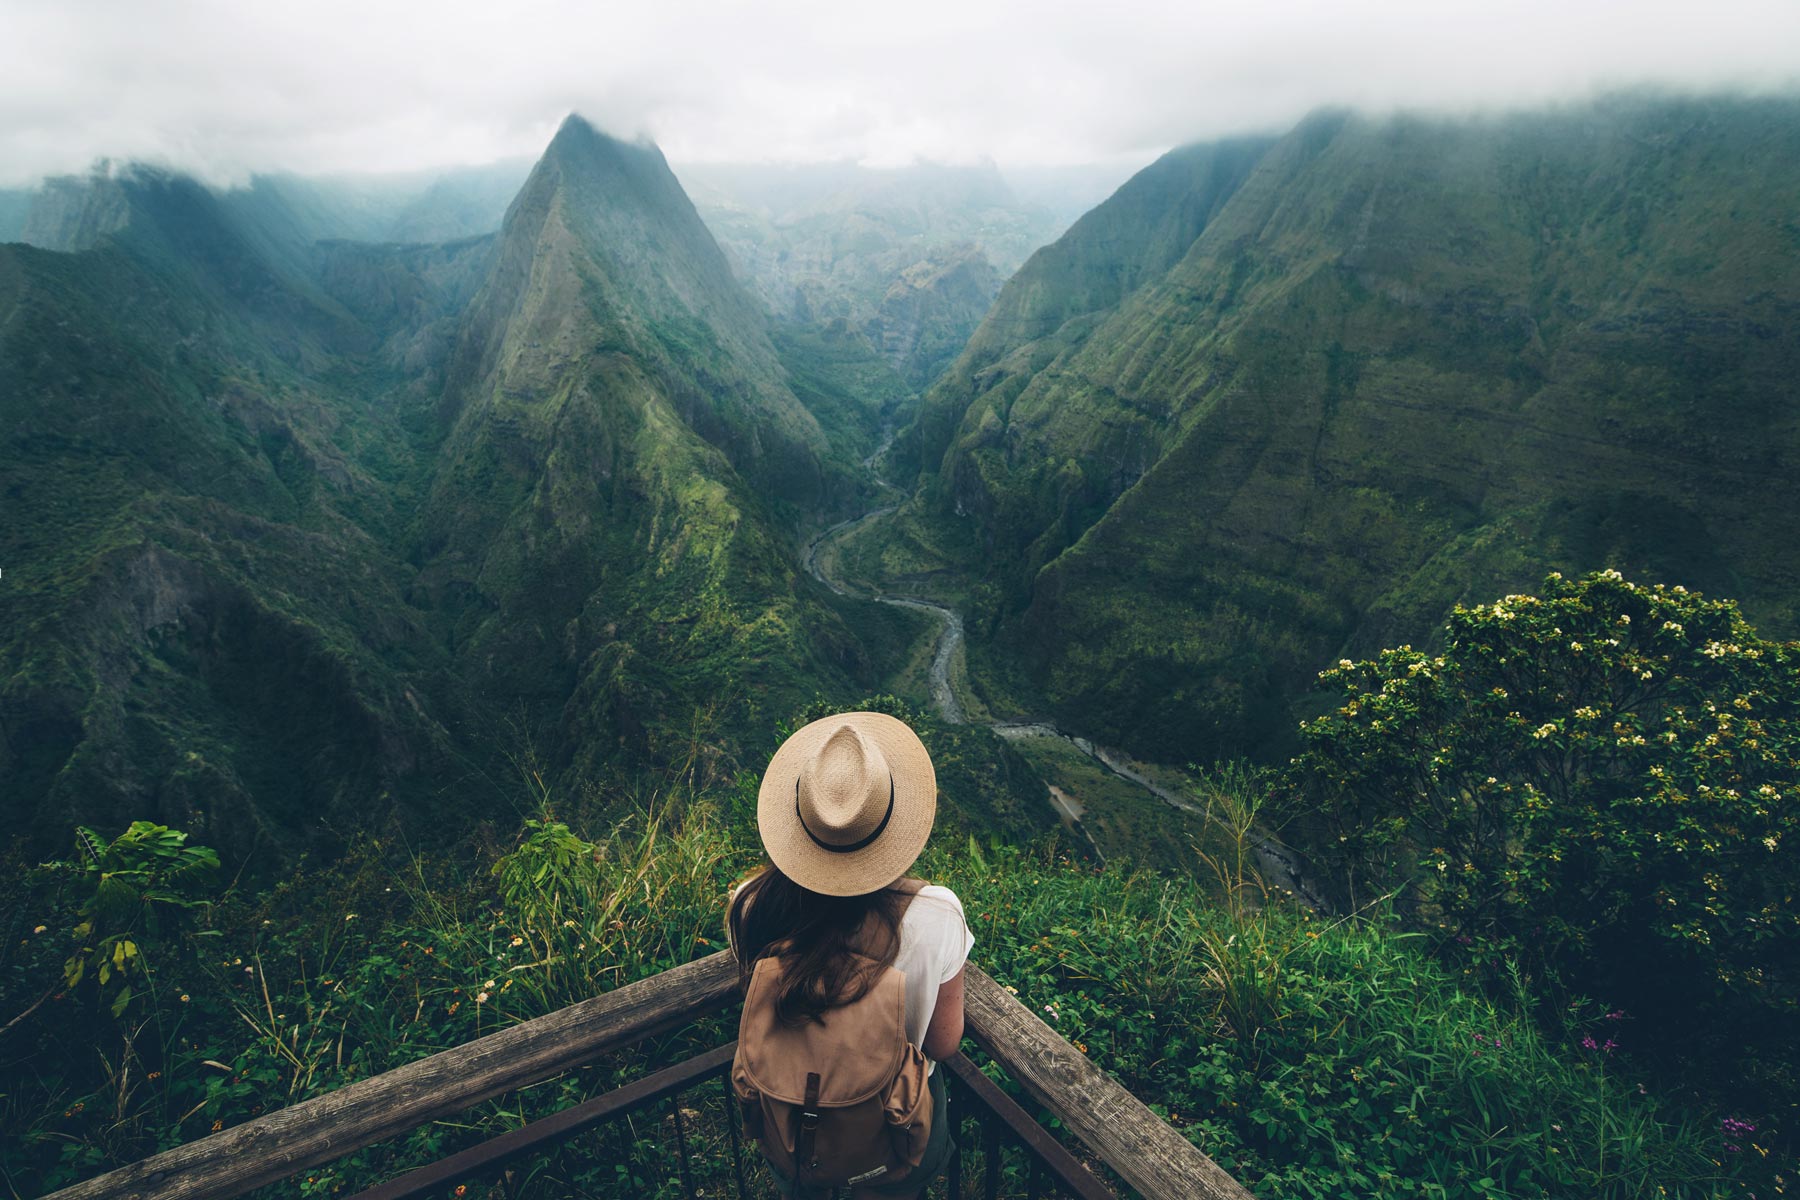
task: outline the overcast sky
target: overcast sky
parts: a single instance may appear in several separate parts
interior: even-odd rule
[[[1391,2],[1063,0],[761,0],[750,2],[504,0],[389,3],[382,0],[0,0],[0,186],[82,168],[101,156],[152,159],[224,181],[276,167],[304,171],[404,169],[535,154],[571,109],[620,136],[649,133],[674,161],[858,161],[880,165],[993,158],[1005,165],[1143,161],[1173,144],[1223,132],[1280,128],[1322,102],[1381,108],[1528,104],[1646,82],[1692,87],[1793,88],[1800,79],[1800,0],[1395,0]]]

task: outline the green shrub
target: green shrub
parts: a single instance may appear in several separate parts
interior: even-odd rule
[[[1717,1022],[1722,1037],[1710,1046],[1759,1057],[1794,1058],[1793,1031],[1800,1026],[1800,913],[1792,901],[1800,880],[1800,645],[1761,640],[1730,602],[1708,600],[1679,588],[1637,586],[1608,570],[1576,580],[1550,575],[1542,593],[1454,611],[1439,656],[1401,647],[1366,663],[1343,662],[1322,677],[1344,691],[1340,708],[1304,726],[1305,752],[1295,761],[1298,783],[1318,809],[1354,900],[1392,888],[1403,909],[1430,929],[1555,967],[1571,983],[1659,1015],[1671,1040],[1685,1024]]]

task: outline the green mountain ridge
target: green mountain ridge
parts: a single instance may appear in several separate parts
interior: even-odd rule
[[[1759,626],[1775,636],[1797,628],[1796,341],[1786,334],[1800,316],[1800,230],[1791,217],[1800,186],[1800,105],[1791,100],[1623,100],[1477,122],[1320,113],[1272,144],[1249,140],[1178,150],[1139,176],[1011,279],[964,354],[927,397],[908,449],[924,469],[921,518],[940,544],[974,546],[986,566],[962,568],[986,582],[975,647],[1077,729],[1148,754],[1191,758],[1242,750],[1279,753],[1315,672],[1338,656],[1428,636],[1451,605],[1524,589],[1549,570],[1608,566],[1741,598]]]
[[[797,531],[857,503],[856,465],[883,420],[880,408],[832,397],[861,433],[827,435],[788,384],[789,368],[655,148],[617,142],[572,118],[553,141],[498,235],[424,246],[314,239],[334,227],[279,197],[216,194],[186,178],[138,167],[58,183],[33,198],[33,234],[69,248],[0,245],[0,488],[8,513],[0,528],[0,785],[8,814],[37,846],[61,842],[71,821],[103,825],[141,816],[185,827],[237,860],[259,847],[265,867],[364,830],[402,829],[426,839],[469,831],[486,805],[506,804],[510,755],[585,774],[698,750],[702,771],[727,769],[741,738],[822,691],[868,690],[869,653],[795,564]]]

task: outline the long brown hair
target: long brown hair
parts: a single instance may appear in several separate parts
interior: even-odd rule
[[[898,956],[903,891],[890,887],[862,895],[830,896],[806,889],[770,863],[738,888],[726,916],[731,944],[738,960],[741,989],[747,990],[757,960],[771,956],[780,958],[784,981],[776,1003],[777,1018],[790,1026],[821,1019],[827,1010],[859,1000]]]

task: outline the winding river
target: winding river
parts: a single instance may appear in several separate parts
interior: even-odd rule
[[[897,510],[889,503],[832,525],[811,538],[803,551],[803,565],[810,575],[838,595],[869,600],[932,614],[941,624],[928,676],[930,695],[940,718],[950,724],[969,724],[952,682],[951,667],[965,637],[962,614],[945,604],[916,595],[859,591],[826,574],[819,562],[821,551],[829,542]],[[1045,721],[1020,720],[986,722],[989,728],[1009,741],[1032,737],[1048,737],[1062,740],[1120,779],[1129,782],[1170,807],[1208,819],[1214,819],[1204,806],[1154,781],[1135,768],[1127,756]],[[1316,911],[1330,911],[1318,889],[1309,885],[1295,856],[1272,837],[1264,837],[1256,844],[1257,863],[1266,884],[1285,891]],[[1049,798],[1057,812],[1081,832],[1102,864],[1105,856],[1080,821],[1081,803],[1058,788],[1051,786]],[[874,464],[894,440],[891,428],[864,463],[879,484],[892,491],[899,491],[874,472]]]

